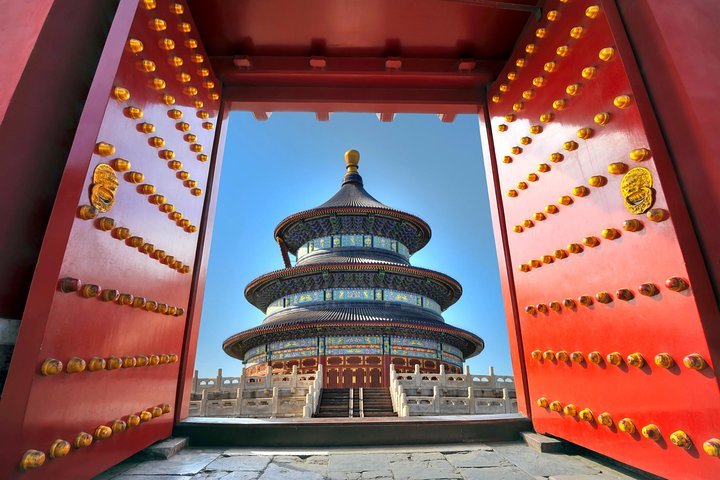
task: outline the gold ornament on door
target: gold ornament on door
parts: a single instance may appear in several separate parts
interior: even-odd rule
[[[97,166],[93,172],[93,178],[90,190],[90,203],[100,212],[107,212],[113,207],[115,200],[115,195],[119,185],[119,181],[112,167],[107,164],[102,163]]]
[[[643,214],[651,208],[654,202],[654,195],[653,182],[651,173],[648,169],[641,167],[637,167],[630,170],[623,176],[620,187],[621,193],[624,200],[624,204],[628,211],[635,214]]]

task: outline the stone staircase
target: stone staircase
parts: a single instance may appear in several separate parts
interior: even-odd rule
[[[346,388],[333,389],[325,388],[322,392],[319,406],[317,411],[314,416],[318,418],[349,417],[350,389]],[[354,388],[354,392],[358,391]]]
[[[365,417],[393,417],[398,415],[393,410],[392,402],[389,390],[388,388],[363,388],[363,412]]]
[[[360,397],[360,389],[338,388],[334,389],[323,389],[318,409],[314,416],[317,418],[349,418],[351,394],[352,396],[352,418],[371,417],[387,417],[398,416],[393,410],[392,402],[389,389],[385,388],[366,388],[362,389],[362,403]]]

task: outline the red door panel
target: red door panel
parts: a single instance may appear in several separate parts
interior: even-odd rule
[[[154,2],[121,2],[66,168],[30,292],[1,405],[3,437],[17,439],[4,447],[1,478],[88,478],[171,433],[187,319],[198,240],[202,223],[219,107],[219,89],[184,3],[161,0]],[[21,474],[21,462],[25,452],[43,452],[45,464]],[[74,446],[82,431],[95,437],[89,447]],[[62,370],[53,374],[54,360],[62,362]],[[93,203],[108,211],[91,211]]]
[[[703,442],[720,437],[720,397],[712,363],[717,347],[708,343],[717,330],[717,317],[706,275],[689,269],[696,247],[673,172],[630,51],[611,2],[553,1],[546,4],[545,17],[531,25],[505,70],[489,91],[489,111],[507,239],[515,290],[533,422],[538,431],[553,434],[654,473],[677,478],[709,478],[720,473],[718,459],[703,452]],[[708,364],[697,371],[684,365],[682,359],[696,353]],[[687,449],[672,444],[683,431],[691,441]],[[654,363],[659,353],[673,359],[670,369]],[[645,438],[642,427],[656,425],[659,438]],[[600,355],[600,363],[592,363],[593,351]],[[639,353],[645,365],[633,366],[638,357]]]
[[[369,371],[369,377],[370,381],[369,383],[369,387],[377,388],[382,386],[382,374],[380,368],[371,368]]]
[[[341,385],[339,386],[342,388],[353,388],[353,380],[355,373],[355,369],[351,368],[343,368],[342,371]]]
[[[339,370],[335,368],[328,368],[327,373],[326,382],[327,388],[340,388],[340,381]]]
[[[354,375],[354,381],[351,386],[355,388],[365,387],[365,381],[366,369],[361,367],[356,369],[353,373]]]

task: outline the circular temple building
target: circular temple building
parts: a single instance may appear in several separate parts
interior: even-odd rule
[[[274,372],[290,371],[295,365],[299,372],[316,372],[318,365],[323,365],[324,375],[323,384],[325,388],[387,387],[389,383],[389,368],[392,363],[398,372],[410,372],[419,364],[421,372],[438,372],[441,364],[448,373],[461,373],[464,360],[480,353],[484,347],[484,340],[473,334],[445,323],[441,313],[456,302],[462,294],[462,286],[451,277],[435,271],[412,266],[409,258],[426,245],[431,235],[430,227],[420,218],[388,207],[368,194],[358,173],[359,153],[351,149],[345,156],[347,170],[339,191],[323,205],[287,217],[276,228],[275,237],[280,246],[286,268],[257,277],[245,288],[245,298],[267,315],[260,326],[238,333],[225,340],[223,347],[227,354],[244,361],[245,375],[263,375],[269,367]],[[289,254],[297,256],[295,266],[291,265]]]

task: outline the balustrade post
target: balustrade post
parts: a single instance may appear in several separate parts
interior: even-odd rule
[[[291,378],[290,387],[291,389],[295,389],[297,385],[298,377],[298,370],[297,365],[293,365],[292,367]]]
[[[504,413],[509,413],[509,395],[508,390],[507,388],[503,388],[503,399]]]
[[[436,415],[440,413],[440,395],[439,388],[436,384],[434,387],[433,385],[433,398],[432,403],[433,407],[433,411]]]
[[[302,416],[304,418],[310,418],[312,415],[313,403],[314,385],[311,384],[308,389],[308,393],[305,396],[305,406],[303,407]]]
[[[439,385],[444,388],[446,387],[446,380],[445,365],[441,364],[439,368]]]
[[[468,396],[469,408],[469,414],[475,414],[476,412],[476,405],[473,387],[472,386],[468,387],[467,386],[468,393],[467,398]]]
[[[309,385],[308,389],[308,393],[306,395],[306,406],[303,412],[303,418],[307,418],[311,417],[314,410],[315,388],[315,383]]]
[[[264,381],[265,385],[265,388],[268,389],[272,388],[273,383],[272,382],[272,378],[273,376],[272,371],[272,367],[268,364],[267,368]]]
[[[353,416],[353,406],[354,408],[353,401],[353,390],[351,387],[349,390],[349,417],[352,418]]]
[[[242,413],[243,393],[243,388],[239,386],[236,390],[236,399],[235,412],[234,416],[236,417],[240,417]]]
[[[207,390],[203,390],[202,394],[201,395],[201,409],[200,416],[207,416]]]
[[[359,389],[359,410],[360,418],[364,418],[364,400],[363,389],[361,386]]]
[[[222,372],[222,368],[218,368],[217,375],[215,383],[217,392],[222,390],[223,382]]]
[[[279,406],[279,391],[278,387],[273,387],[272,390],[271,413],[271,418],[276,418],[278,412]]]
[[[198,370],[194,370],[193,378],[192,383],[192,393],[198,393],[199,383],[199,374]]]
[[[422,378],[421,380],[420,371],[420,366],[421,365],[417,364],[414,367],[414,379],[416,387],[419,387],[421,384]]]
[[[237,393],[240,399],[241,400],[244,395],[244,391],[246,387],[246,380],[244,371],[240,374],[238,386]]]

